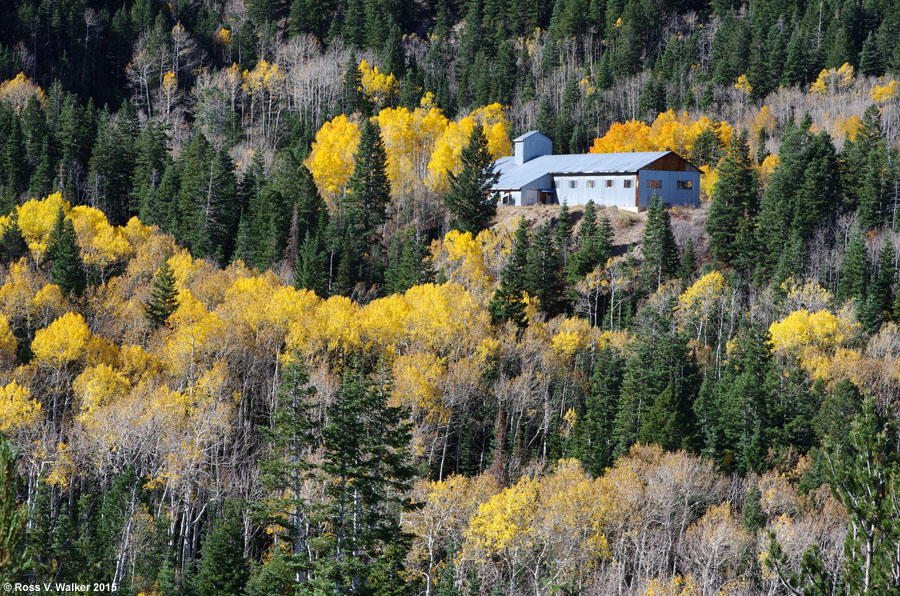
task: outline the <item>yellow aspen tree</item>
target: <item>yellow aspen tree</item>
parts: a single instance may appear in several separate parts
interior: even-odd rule
[[[342,114],[323,125],[316,134],[310,154],[305,163],[312,175],[320,194],[330,207],[334,207],[338,198],[346,192],[348,180],[352,174],[355,154],[359,142],[360,132],[359,126]]]

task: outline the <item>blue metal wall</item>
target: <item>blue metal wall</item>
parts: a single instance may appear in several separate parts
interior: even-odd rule
[[[613,206],[635,210],[636,182],[636,175],[630,174],[628,175],[602,175],[554,176],[554,185],[559,203],[565,202],[569,205],[585,205],[589,200],[593,200],[595,204],[603,206]],[[630,188],[625,188],[625,181],[630,181]],[[607,186],[607,181],[611,182],[611,186]],[[593,181],[593,189],[589,186]],[[575,188],[571,187],[574,182]]]
[[[640,208],[649,207],[650,199],[653,193],[657,192],[666,205],[677,205],[699,207],[700,201],[700,174],[695,172],[646,170],[640,170],[639,175],[639,185],[638,204]],[[691,181],[692,189],[678,189],[677,181]],[[651,180],[659,180],[661,188],[657,189],[651,187]]]

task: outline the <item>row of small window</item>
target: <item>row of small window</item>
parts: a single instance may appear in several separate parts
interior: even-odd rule
[[[586,182],[586,188],[592,189],[596,187],[595,186],[596,181],[592,179],[588,179]],[[578,187],[578,180],[569,180],[569,188],[573,189]],[[624,179],[624,188],[632,188],[632,180],[628,179]],[[605,181],[605,186],[608,188],[612,188],[614,185],[614,180],[610,179]]]
[[[692,180],[677,180],[677,190],[688,190],[692,189]],[[650,189],[662,189],[662,181],[657,179],[652,179],[648,181]],[[595,180],[589,178],[586,182],[586,188],[591,189],[595,188]],[[632,187],[632,179],[625,179],[623,182],[623,187],[627,189]],[[574,189],[578,187],[578,180],[569,180],[569,188]],[[612,188],[614,185],[614,180],[608,178],[605,182],[606,188]]]
[[[692,189],[693,185],[691,180],[677,180],[677,190],[688,190]],[[661,189],[662,187],[661,180],[649,180],[649,188],[654,189]]]

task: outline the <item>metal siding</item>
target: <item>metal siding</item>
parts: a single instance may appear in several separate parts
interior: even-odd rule
[[[632,175],[604,175],[592,176],[587,175],[583,176],[554,176],[554,182],[557,198],[559,203],[565,202],[569,205],[584,205],[590,200],[601,206],[613,206],[630,209],[635,209],[634,203],[636,176]],[[587,188],[587,180],[592,180],[596,183],[594,188]],[[631,180],[632,188],[624,188],[624,181]],[[606,188],[606,180],[613,180],[613,188]],[[574,179],[577,184],[576,188],[570,188],[568,183]]]
[[[640,208],[648,208],[653,192],[657,192],[665,204],[695,207],[699,207],[700,179],[700,174],[693,172],[680,172],[653,170],[640,170],[639,200],[638,204]],[[677,190],[677,180],[692,180],[692,190]],[[657,189],[650,188],[650,181],[655,179],[661,180],[663,188]]]
[[[632,153],[552,155],[543,155],[532,159],[521,165],[516,165],[514,156],[501,157],[494,162],[495,170],[501,175],[493,188],[499,190],[513,190],[521,188],[547,174],[566,175],[610,175],[633,174],[668,152],[637,152]]]

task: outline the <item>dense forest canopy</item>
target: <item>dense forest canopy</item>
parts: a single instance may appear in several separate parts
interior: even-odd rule
[[[900,4],[891,0],[680,0],[292,0],[160,1],[0,0],[0,404],[0,581],[114,583],[118,593],[154,595],[628,595],[895,594],[900,590],[900,229]],[[554,153],[675,151],[702,169],[700,209],[666,208],[657,196],[643,214],[595,205],[500,207],[490,195],[494,159],[511,154],[511,138],[535,128],[552,138]]]

